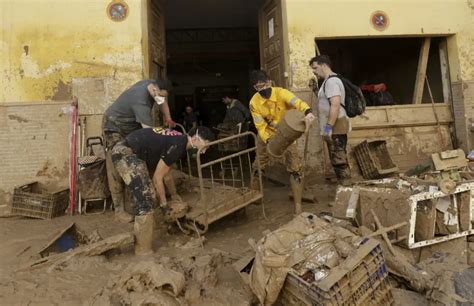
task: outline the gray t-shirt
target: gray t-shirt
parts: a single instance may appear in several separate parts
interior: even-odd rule
[[[109,108],[105,112],[105,119],[104,130],[119,132],[126,135],[133,131],[142,128],[141,123],[152,127],[153,123],[151,111],[153,106],[154,100],[147,88],[149,84],[156,84],[155,80],[143,80],[138,82],[123,92]]]
[[[332,77],[325,80],[322,84],[319,90],[318,95],[318,100],[319,118],[321,134],[323,134],[323,132],[328,120],[330,109],[330,103],[329,98],[336,96],[341,96],[341,105],[338,116],[338,120],[343,118],[348,121],[348,133],[351,129],[350,122],[345,110],[343,106],[345,99],[345,91],[344,86],[341,80],[337,77]]]

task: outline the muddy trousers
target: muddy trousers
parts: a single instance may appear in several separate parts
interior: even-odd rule
[[[119,142],[112,150],[112,162],[121,178],[125,184],[129,189],[136,208],[135,214],[140,215],[150,211],[156,207],[156,193],[145,161],[138,158],[136,154],[133,153],[132,149],[123,142]]]
[[[259,159],[254,161],[252,167],[252,175],[251,188],[257,190],[258,190],[258,181],[257,177],[258,169],[258,161],[260,164],[260,168],[262,172],[271,164],[273,157],[269,155],[267,150],[267,146],[258,136],[256,147],[258,154]],[[301,177],[302,167],[302,162],[296,142],[291,144],[285,152],[283,157],[283,161],[285,165],[288,172],[289,172],[298,179]]]
[[[116,170],[113,164],[112,159],[112,150],[115,145],[119,142],[125,138],[119,133],[115,132],[104,131],[103,136],[105,144],[106,152],[105,151],[106,159],[106,166],[108,183],[111,196],[114,206],[115,211],[118,212],[124,211],[124,206],[125,198],[124,193],[123,182],[120,176]]]
[[[291,144],[285,152],[283,158],[284,163],[288,172],[293,173],[300,173],[301,171],[302,163],[298,148],[296,142]],[[259,158],[260,167],[263,171],[272,161],[273,157],[268,154],[267,149],[267,145],[258,137],[257,144],[257,150]],[[257,164],[257,160],[255,160],[252,166],[252,169],[254,173],[258,171]]]
[[[348,161],[346,148],[347,146],[347,134],[339,134],[337,135],[331,135],[331,141],[325,140],[328,148],[330,160],[338,180],[338,181],[342,181],[351,178],[351,173]]]

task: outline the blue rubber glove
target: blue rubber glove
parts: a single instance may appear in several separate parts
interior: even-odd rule
[[[326,125],[323,132],[323,136],[328,137],[330,138],[332,135],[332,125],[328,124],[326,124]]]

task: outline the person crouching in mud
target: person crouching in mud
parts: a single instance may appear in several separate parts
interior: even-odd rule
[[[181,158],[188,149],[197,149],[204,153],[208,144],[214,137],[213,133],[206,127],[199,127],[191,130],[188,135],[171,136],[160,133],[158,129],[150,128],[141,129],[133,132],[115,146],[112,152],[112,160],[123,181],[130,190],[136,208],[135,215],[139,216],[147,214],[153,211],[156,206],[156,198],[155,189],[158,194],[160,208],[166,210],[167,204],[163,178],[171,170],[171,166]],[[154,173],[151,179],[149,174]]]
[[[125,184],[130,190],[135,207],[135,232],[137,243],[140,239],[140,233],[137,233],[137,224],[145,223],[148,218],[153,225],[153,213],[156,206],[156,196],[155,189],[158,194],[160,208],[165,215],[170,211],[165,194],[164,179],[165,175],[169,173],[172,165],[176,162],[185,154],[186,150],[195,149],[199,150],[204,153],[210,141],[214,139],[213,133],[207,127],[198,127],[189,131],[188,135],[181,135],[175,136],[163,135],[161,129],[147,128],[140,129],[133,132],[126,136],[125,139],[116,144],[112,151],[112,161],[118,173],[123,180]],[[150,234],[149,248],[147,253],[151,253],[151,236]]]

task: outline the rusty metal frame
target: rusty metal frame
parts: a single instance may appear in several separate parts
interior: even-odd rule
[[[250,131],[220,139],[209,143],[209,147],[216,146],[222,143],[232,141],[239,138],[251,137],[255,140],[253,146],[238,152],[232,153],[208,162],[202,163],[201,157],[202,153],[202,149],[197,151],[196,158],[200,195],[198,209],[202,209],[203,213],[193,217],[192,210],[186,217],[187,222],[183,225],[191,230],[201,233],[207,232],[210,224],[252,203],[263,199],[263,189],[262,174],[258,156],[258,152],[256,147],[257,139],[256,135]],[[209,198],[208,199],[209,191],[206,191],[205,182],[210,182],[213,189],[216,182],[222,182],[222,186],[227,187],[226,183],[225,174],[219,179],[214,178],[212,166],[220,164],[222,170],[224,161],[232,163],[233,158],[239,158],[238,166],[240,170],[241,178],[241,183],[240,190],[246,192],[239,198],[230,200],[226,203],[220,203],[211,209],[222,208],[220,212],[210,215]],[[252,165],[250,161],[250,153],[255,152],[255,164],[257,168],[257,175],[259,182],[259,190],[251,190],[250,185],[246,188],[242,160],[243,155],[247,157],[250,177],[252,176]],[[204,177],[203,172],[206,168],[210,168],[211,178],[209,179]],[[235,183],[239,180],[235,180],[233,170],[232,173],[232,186],[227,186],[230,188],[236,188]],[[197,222],[204,227],[199,230],[196,225]],[[237,203],[240,199],[242,201]]]
[[[410,206],[410,213],[408,243],[408,248],[411,249],[430,245],[446,241],[465,236],[474,234],[474,230],[472,226],[473,215],[472,212],[474,205],[473,196],[474,198],[474,183],[465,183],[459,185],[452,194],[446,194],[440,191],[434,192],[423,192],[412,196],[408,199]],[[420,201],[451,196],[456,206],[457,206],[457,198],[453,195],[460,193],[470,191],[469,212],[469,221],[470,219],[469,228],[470,229],[456,233],[438,237],[427,240],[415,242],[416,212],[417,214],[417,203]],[[459,212],[458,214],[458,223],[459,221]]]

